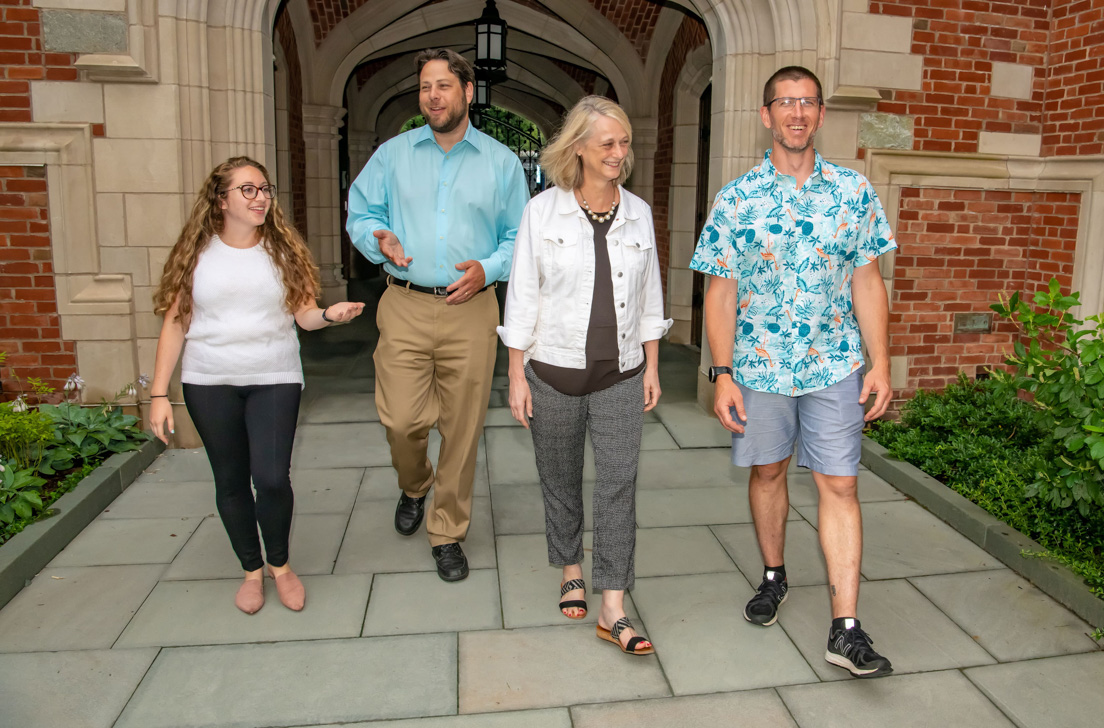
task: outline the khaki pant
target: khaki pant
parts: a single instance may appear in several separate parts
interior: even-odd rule
[[[495,359],[499,305],[492,287],[460,305],[447,305],[444,298],[388,285],[379,303],[377,317],[380,339],[374,355],[376,382],[376,403],[381,422],[385,426],[400,489],[411,497],[423,497],[433,487],[433,499],[426,506],[426,529],[432,546],[464,540],[469,526],[477,448],[487,409]],[[442,442],[436,475],[427,456],[428,432],[436,423]]]

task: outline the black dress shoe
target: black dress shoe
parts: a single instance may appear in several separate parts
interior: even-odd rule
[[[427,497],[411,498],[403,492],[396,507],[394,523],[396,531],[401,535],[408,536],[416,532],[424,518],[424,504]]]
[[[442,580],[451,582],[463,580],[468,576],[469,572],[468,562],[459,543],[449,543],[438,546],[432,547],[432,553],[436,562],[438,574]]]

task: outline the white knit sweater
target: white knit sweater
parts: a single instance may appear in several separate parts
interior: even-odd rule
[[[304,382],[293,315],[285,308],[285,290],[279,271],[261,243],[245,250],[227,246],[216,234],[201,253],[194,272],[192,292],[193,310],[183,355],[181,381],[188,384],[237,386]]]

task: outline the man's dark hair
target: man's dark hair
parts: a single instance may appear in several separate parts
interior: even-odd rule
[[[823,95],[821,83],[813,72],[802,66],[787,66],[776,71],[766,82],[763,93],[763,105],[768,106],[775,97],[775,86],[778,81],[792,81],[809,80],[813,81],[816,87],[818,99],[823,103]]]
[[[475,83],[475,73],[470,63],[461,55],[450,49],[442,48],[438,49],[427,49],[419,52],[415,59],[418,77],[425,66],[429,61],[442,60],[446,61],[450,72],[460,80],[462,87]]]

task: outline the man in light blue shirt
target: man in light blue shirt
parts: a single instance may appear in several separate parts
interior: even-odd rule
[[[498,307],[492,284],[508,277],[517,227],[529,195],[523,168],[513,151],[472,127],[467,117],[474,90],[474,71],[462,56],[444,48],[418,54],[419,107],[428,124],[384,142],[350,188],[347,228],[354,246],[372,262],[383,263],[389,281],[376,314],[381,336],[375,354],[376,404],[389,441],[401,493],[394,518],[397,532],[412,536],[424,518],[426,495],[434,490],[425,525],[440,578],[456,582],[468,576],[468,564],[459,542],[464,540],[469,527],[477,446],[486,413],[495,358]],[[443,440],[436,474],[427,456],[428,431],[436,423]]]

